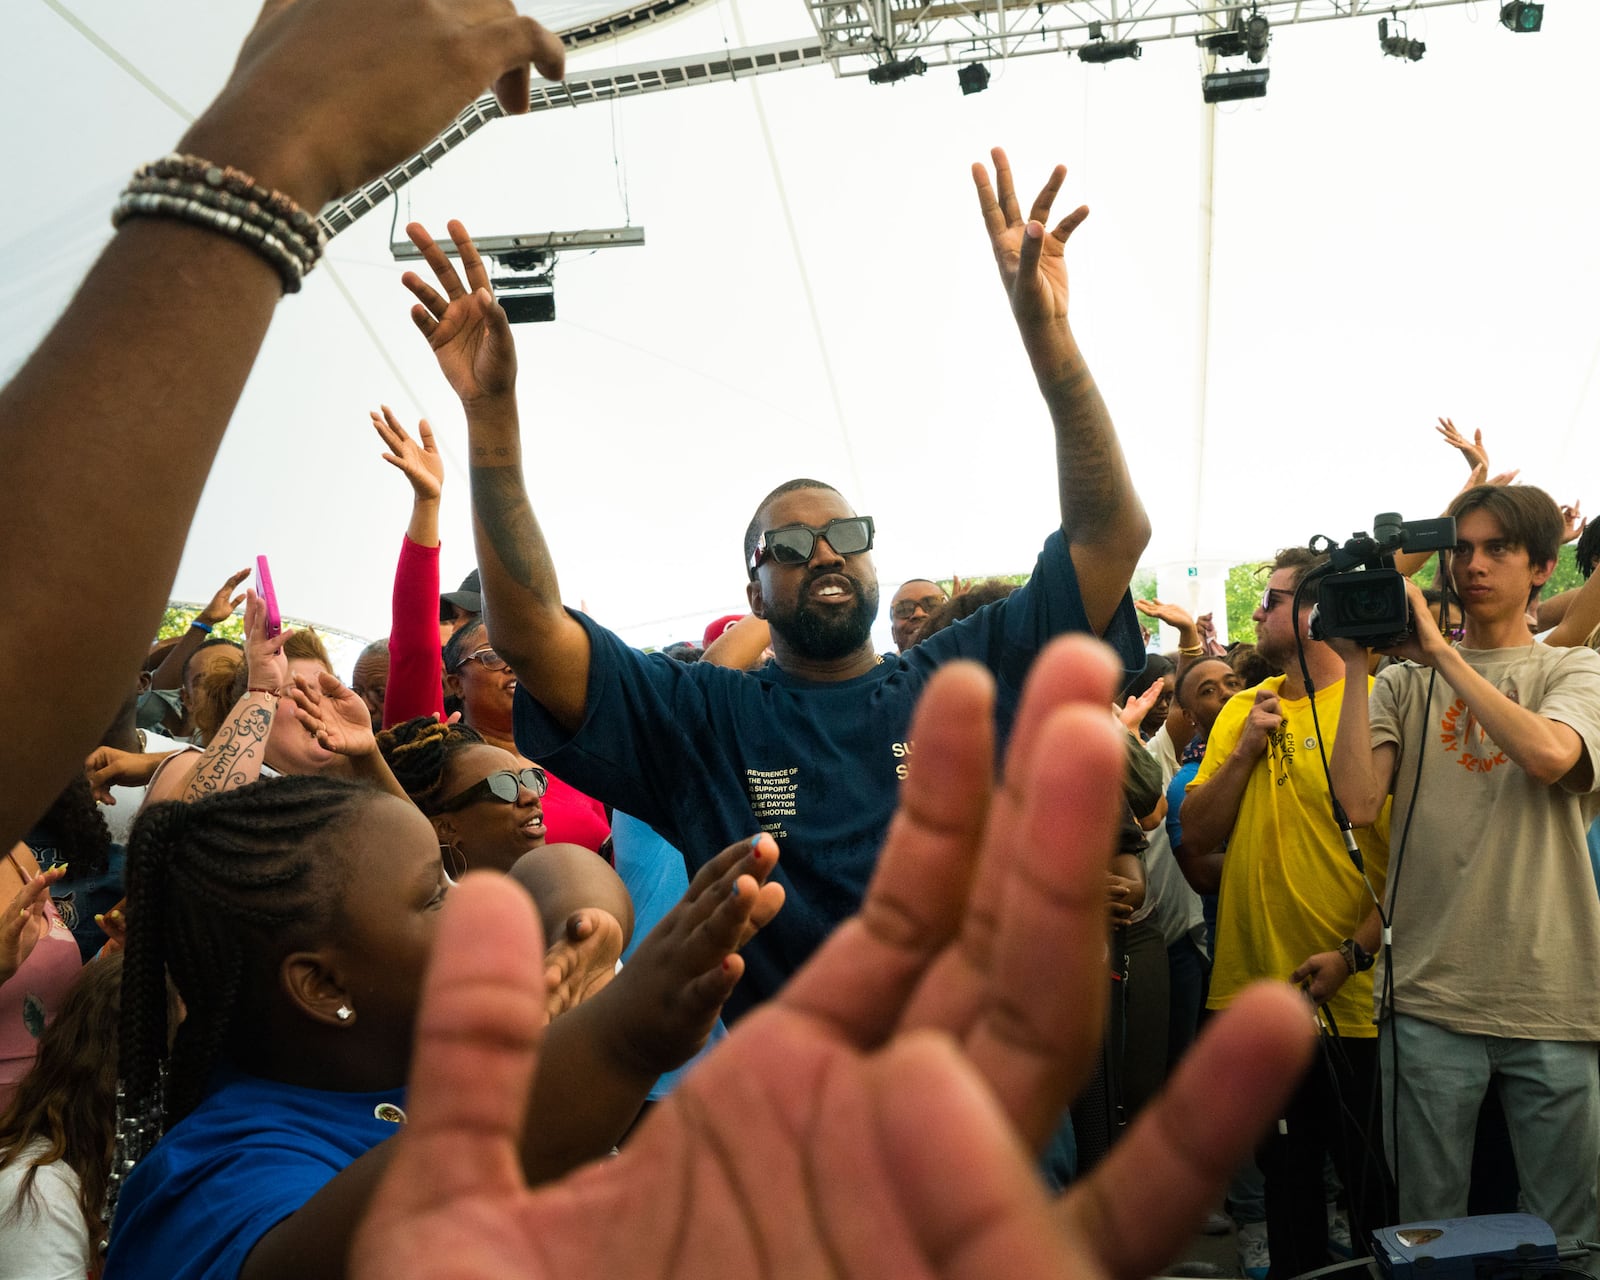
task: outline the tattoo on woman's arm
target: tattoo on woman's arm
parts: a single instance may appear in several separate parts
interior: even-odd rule
[[[262,760],[258,758],[253,769],[248,767],[247,754],[258,748],[257,757],[264,757],[264,743],[272,726],[273,710],[265,706],[253,704],[225,723],[202,756],[182,798],[187,801],[215,792],[235,789],[257,779]]]

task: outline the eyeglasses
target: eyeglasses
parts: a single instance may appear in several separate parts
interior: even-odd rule
[[[1288,590],[1269,588],[1264,591],[1260,601],[1260,609],[1264,612],[1271,612],[1278,603],[1292,600],[1294,592]]]
[[[499,672],[507,669],[509,665],[492,647],[485,646],[476,650],[461,660],[456,667],[457,671],[469,661],[475,661],[491,672]]]
[[[917,599],[909,599],[896,602],[891,609],[893,620],[900,621],[910,620],[919,609],[926,614],[930,614],[946,600],[943,596],[928,596]]]
[[[873,519],[864,515],[833,519],[821,527],[796,524],[762,532],[750,560],[749,572],[752,579],[762,562],[769,557],[780,564],[802,565],[811,559],[818,537],[825,538],[834,551],[842,555],[858,554],[872,549],[875,531]]]
[[[538,766],[532,766],[517,772],[506,770],[492,773],[477,783],[438,805],[430,807],[427,812],[432,816],[457,811],[481,800],[492,798],[508,804],[514,804],[524,788],[540,798],[547,792],[548,780],[546,772]]]

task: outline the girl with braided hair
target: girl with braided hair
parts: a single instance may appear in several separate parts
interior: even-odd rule
[[[414,805],[373,789],[323,777],[284,777],[147,809],[136,826],[129,854],[129,920],[122,1013],[121,1068],[124,1096],[113,1177],[119,1184],[108,1271],[116,1277],[299,1277],[341,1274],[350,1234],[390,1152],[386,1141],[404,1121],[405,1091],[421,980],[449,885],[434,830]],[[658,1073],[684,1061],[703,1041],[744,966],[736,950],[776,913],[783,890],[764,881],[777,861],[776,844],[764,836],[731,847],[705,867],[683,899],[604,990],[551,1023],[544,1040],[544,1068],[530,1096],[520,1156],[529,1178],[552,1178],[608,1151],[626,1130]],[[187,1009],[168,1053],[167,976]]]

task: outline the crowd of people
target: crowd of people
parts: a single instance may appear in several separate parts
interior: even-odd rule
[[[414,496],[394,571],[392,627],[342,679],[314,631],[281,628],[274,602],[234,573],[179,639],[149,644],[211,460],[281,293],[295,291],[324,248],[309,210],[387,170],[490,84],[507,111],[525,109],[530,68],[559,79],[561,42],[499,0],[268,3],[223,92],[168,156],[139,170],[116,207],[117,234],[56,326],[0,395],[0,471],[18,521],[54,548],[49,583],[7,562],[3,692],[59,687],[55,715],[6,750],[0,934],[0,1275],[142,1277],[767,1274],[1138,1277],[1161,1269],[1227,1196],[1253,1280],[1311,1271],[1379,1226],[1519,1203],[1569,1237],[1596,1238],[1600,1155],[1600,865],[1589,833],[1600,808],[1600,582],[1540,601],[1563,540],[1591,572],[1600,541],[1540,490],[1489,475],[1481,441],[1443,430],[1472,466],[1432,603],[1408,584],[1410,627],[1375,650],[1322,632],[1311,616],[1327,557],[1290,547],[1267,566],[1254,645],[1222,646],[1209,619],[1128,591],[1151,528],[1069,318],[1066,249],[1088,210],[1055,216],[1062,167],[1024,210],[1005,153],[972,168],[981,219],[1052,426],[1060,504],[1025,583],[902,582],[888,606],[896,652],[876,652],[875,524],[827,482],[796,478],[758,499],[743,540],[748,612],[711,620],[701,643],[644,654],[563,599],[523,478],[515,341],[466,227],[449,223],[454,261],[421,225],[407,228],[430,274],[405,273],[416,328],[463,407],[477,568],[454,592],[438,580],[444,472],[430,426],[374,411],[373,429]],[[113,588],[99,569],[109,543],[148,569]],[[1148,654],[1140,614],[1176,631],[1176,652]],[[1498,1140],[1512,1184],[1472,1163]],[[243,643],[213,634],[242,604]]]

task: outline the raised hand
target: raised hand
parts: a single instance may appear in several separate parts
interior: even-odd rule
[[[1169,1086],[1095,1173],[1052,1207],[1016,1137],[1038,1141],[1094,1060],[1105,999],[1105,890],[1124,749],[1103,711],[1113,692],[1113,665],[1096,646],[1079,638],[1057,642],[1034,664],[1000,792],[992,784],[991,681],[978,669],[953,663],[932,680],[915,720],[918,754],[861,913],[838,929],[777,999],[746,1017],[641,1127],[619,1156],[536,1193],[525,1186],[516,1156],[544,1020],[537,923],[525,896],[501,878],[473,874],[450,896],[424,992],[405,1126],[350,1253],[354,1280],[432,1275],[445,1258],[457,1280],[515,1273],[551,1279],[592,1267],[617,1280],[714,1275],[926,1276],[970,1280],[1028,1275],[1117,1280],[1154,1273],[1191,1234],[1193,1223],[1291,1087],[1313,1046],[1305,1004],[1286,986],[1248,990],[1208,1028]]]
[[[27,959],[49,926],[46,913],[50,887],[62,880],[68,868],[62,864],[26,878],[22,887],[0,912],[0,983],[9,980]]]
[[[1457,449],[1466,461],[1469,468],[1477,477],[1477,482],[1482,483],[1488,477],[1489,458],[1482,439],[1481,430],[1475,430],[1471,441],[1462,435],[1450,418],[1440,417],[1436,431],[1450,447]]]
[[[386,451],[381,457],[405,475],[411,485],[416,501],[437,501],[441,498],[444,475],[444,460],[437,450],[431,427],[425,418],[418,422],[418,440],[411,437],[389,406],[383,405],[380,412],[370,411],[371,423],[385,444]]]
[[[1581,536],[1586,526],[1587,520],[1581,515],[1579,499],[1570,505],[1561,505],[1560,509],[1562,514],[1564,525],[1563,535],[1561,540],[1563,544],[1574,541]]]
[[[294,630],[284,626],[276,637],[267,636],[267,613],[265,603],[253,589],[247,589],[244,615],[245,651],[249,687],[253,689],[269,689],[282,692],[289,686],[289,662],[283,651],[283,643]]]
[[[1055,371],[1055,365],[1067,359],[1071,341],[1068,319],[1068,284],[1064,261],[1064,245],[1090,211],[1082,205],[1050,229],[1045,225],[1067,172],[1064,165],[1057,165],[1032,204],[1027,219],[1022,216],[1006,154],[1000,147],[990,153],[996,170],[993,189],[985,166],[976,162],[971,169],[984,221],[1004,287],[1026,346],[1042,381]]]
[[[222,93],[193,126],[178,148],[244,168],[266,184],[284,189],[311,213],[409,156],[438,134],[466,104],[492,84],[505,112],[527,111],[530,61],[545,78],[561,79],[565,54],[559,37],[515,11],[510,0],[297,0],[267,0]]]
[[[364,700],[329,672],[317,672],[315,683],[304,673],[295,676],[293,684],[287,691],[293,703],[295,716],[325,750],[351,758],[369,757],[378,751],[370,713]]]
[[[407,232],[445,292],[443,296],[414,272],[405,272],[401,281],[419,301],[410,311],[413,321],[430,345],[448,382],[466,407],[478,401],[506,396],[514,392],[517,368],[515,347],[507,317],[494,296],[485,265],[461,222],[453,220],[446,224],[466,276],[466,284],[422,224],[408,223]]]
[[[233,595],[235,590],[251,572],[250,568],[245,568],[230,576],[206,606],[196,617],[195,621],[210,626],[214,626],[231,616],[245,598],[245,594]]]
[[[1136,599],[1133,604],[1139,612],[1147,616],[1154,617],[1181,632],[1196,627],[1196,620],[1179,605],[1152,599]]]
[[[1143,693],[1127,699],[1117,713],[1117,718],[1128,732],[1137,736],[1140,726],[1164,691],[1163,681],[1155,680]]]

